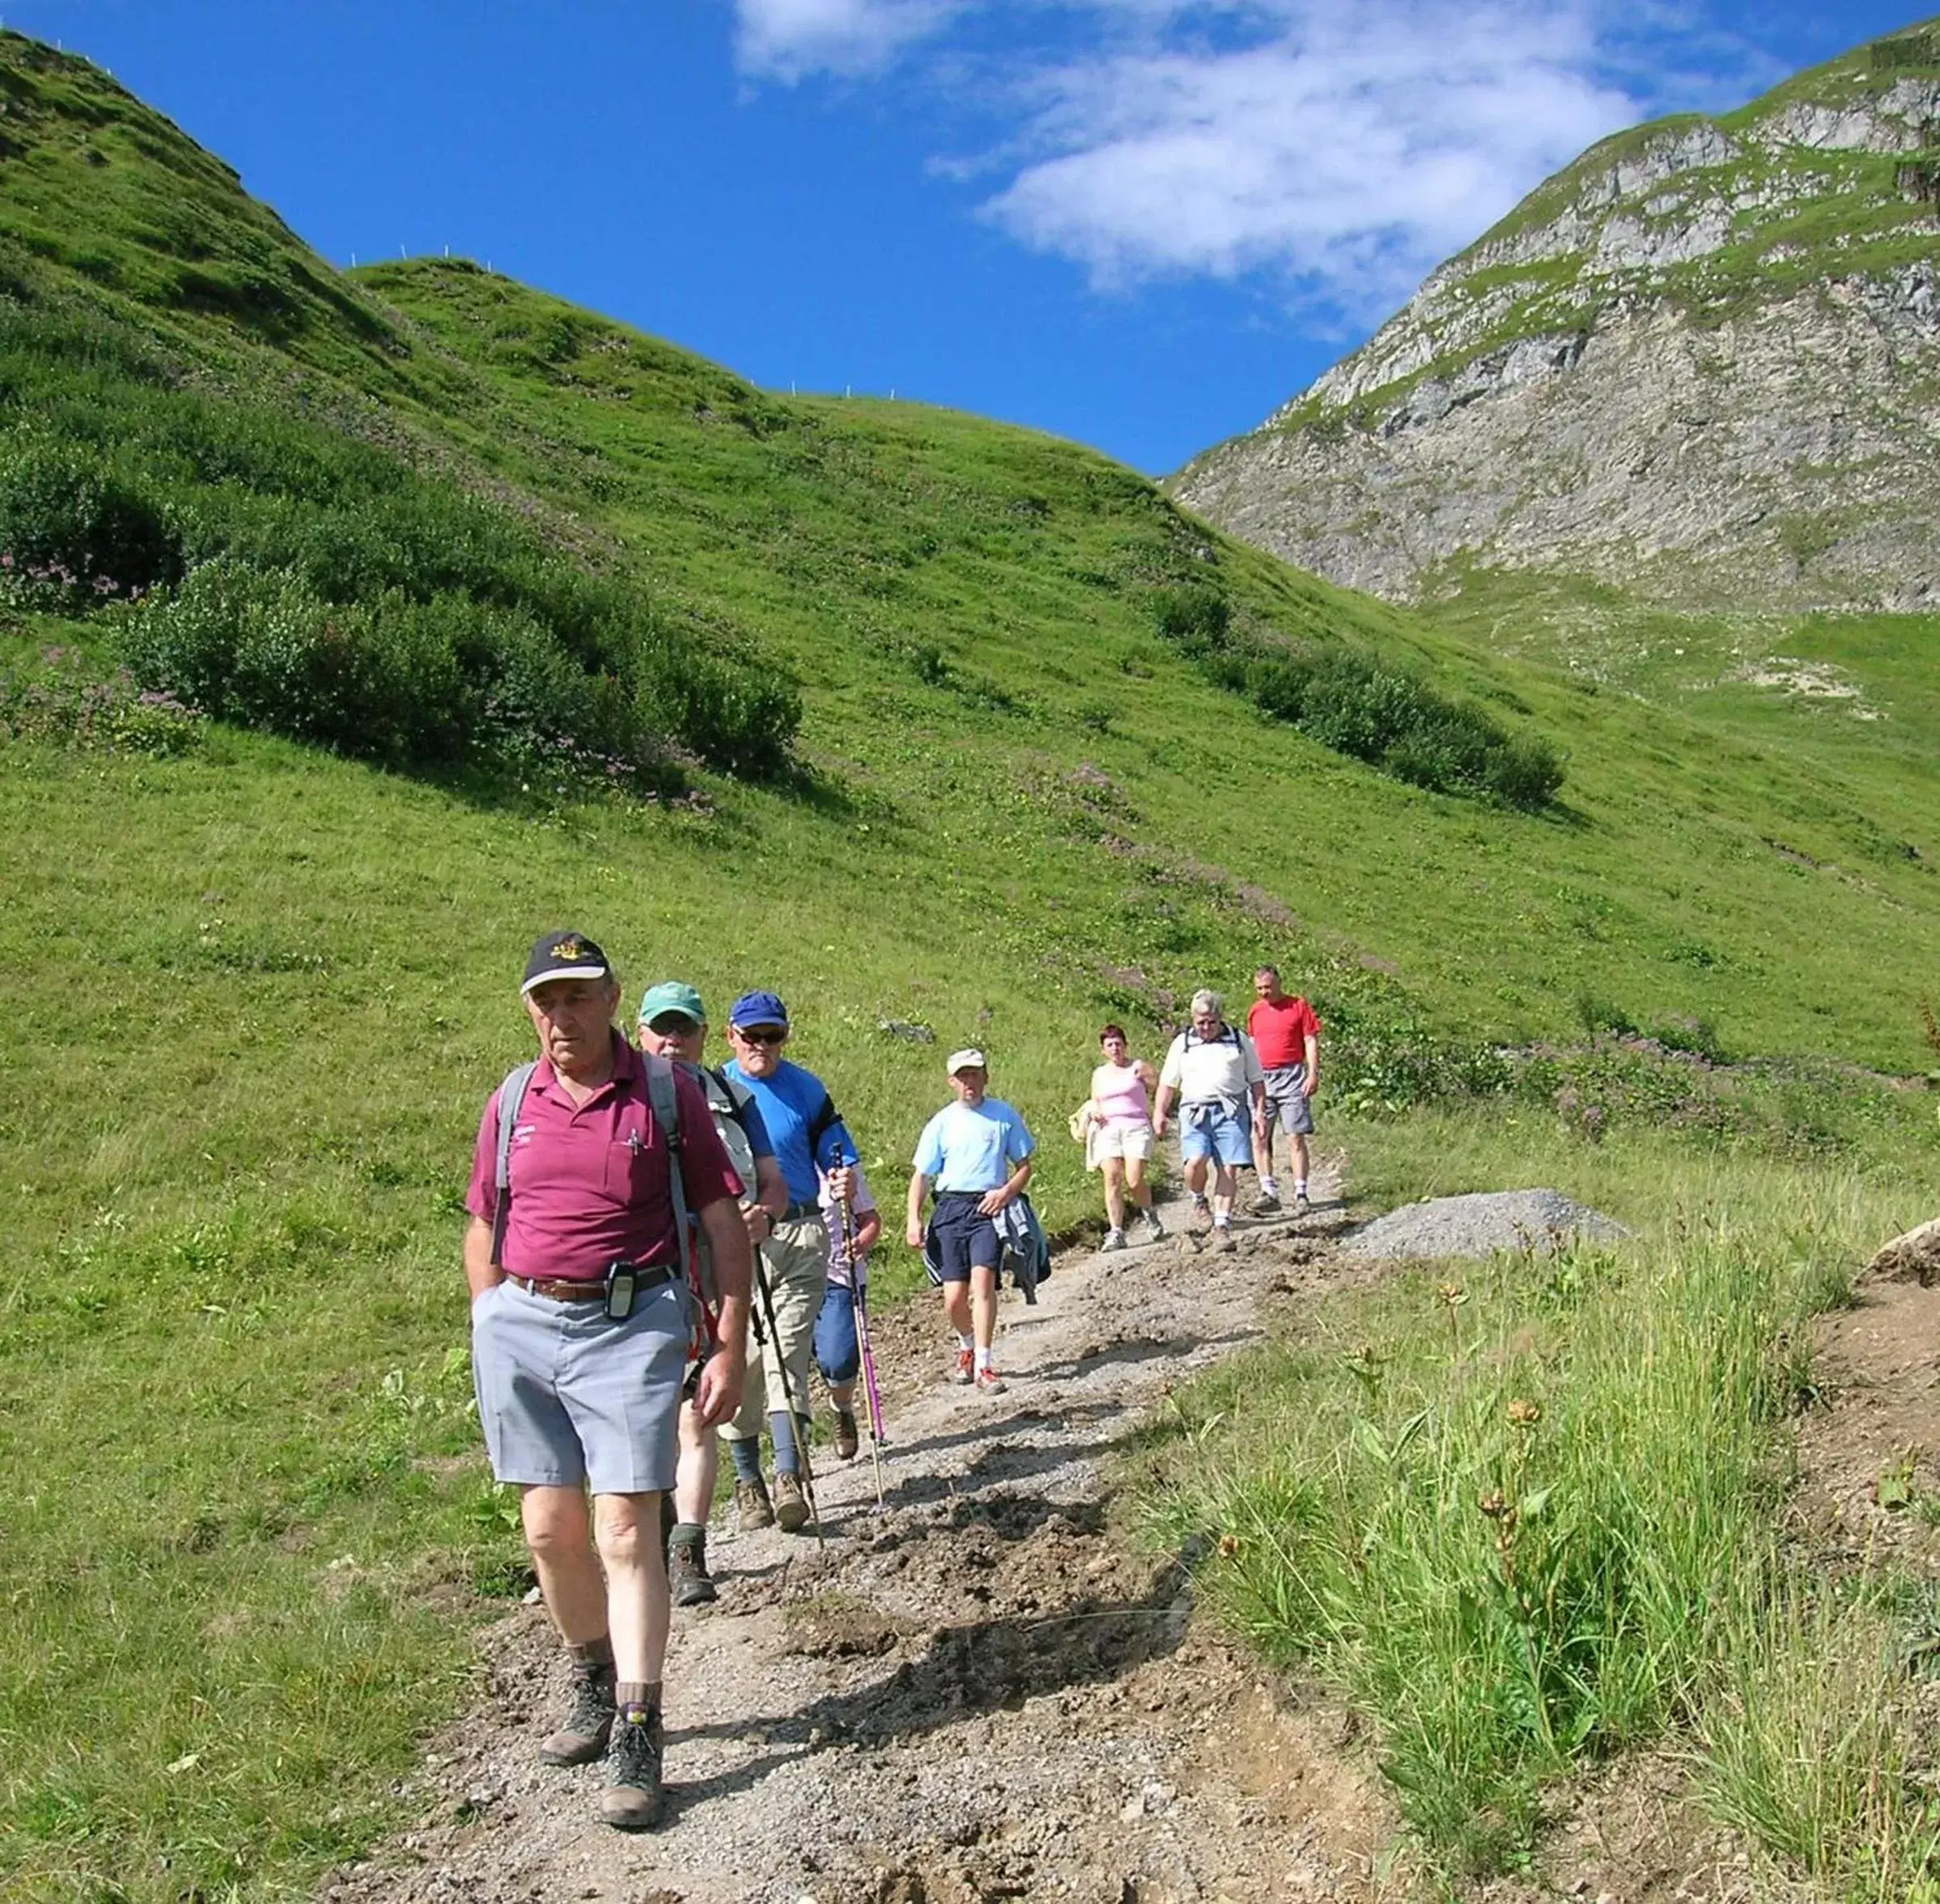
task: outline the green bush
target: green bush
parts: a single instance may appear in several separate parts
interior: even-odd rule
[[[79,602],[133,595],[180,574],[180,547],[161,509],[86,450],[31,436],[0,444],[0,569],[15,590],[28,589],[38,598],[60,597]]]
[[[1159,591],[1153,611],[1158,633],[1197,662],[1208,678],[1335,751],[1365,762],[1407,783],[1435,791],[1487,798],[1525,810],[1539,808],[1553,799],[1563,782],[1560,751],[1541,737],[1512,737],[1482,708],[1442,695],[1413,675],[1351,650],[1279,648],[1233,631],[1225,602],[1217,590],[1203,585]]]

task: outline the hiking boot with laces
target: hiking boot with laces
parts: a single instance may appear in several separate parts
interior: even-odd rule
[[[974,1374],[974,1354],[972,1349],[965,1348],[958,1351],[954,1380],[956,1384],[967,1386],[972,1383]]]
[[[718,1599],[718,1590],[707,1568],[704,1537],[677,1543],[669,1550],[668,1564],[670,1594],[673,1604],[678,1608],[713,1602]]]
[[[1100,1247],[1101,1253],[1120,1252],[1128,1248],[1126,1236],[1122,1228],[1114,1227],[1109,1230]]]
[[[997,1395],[1006,1392],[1007,1385],[993,1365],[986,1365],[984,1368],[975,1372],[974,1386],[978,1392],[985,1395]]]
[[[1194,1229],[1203,1232],[1211,1226],[1213,1218],[1209,1201],[1204,1197],[1195,1197],[1191,1211],[1191,1222]]]
[[[611,1826],[626,1830],[645,1830],[658,1822],[663,1809],[662,1771],[664,1740],[661,1716],[656,1708],[630,1707],[616,1719],[606,1753],[607,1787],[600,1801],[601,1816]]]
[[[609,1664],[575,1671],[572,1704],[563,1725],[541,1741],[538,1754],[542,1762],[555,1766],[575,1766],[595,1761],[606,1750],[615,1716],[614,1668]]]
[[[856,1418],[853,1412],[837,1408],[835,1412],[836,1421],[834,1440],[834,1448],[838,1459],[844,1461],[854,1460],[858,1451],[859,1442]]]
[[[1236,1244],[1229,1226],[1222,1224],[1216,1226],[1213,1232],[1212,1246],[1215,1253],[1233,1253],[1236,1248]]]
[[[1148,1209],[1142,1214],[1141,1222],[1149,1239],[1155,1242],[1162,1239],[1168,1234],[1164,1225],[1154,1210]]]
[[[774,1491],[774,1519],[783,1532],[793,1533],[799,1530],[809,1519],[809,1509],[799,1475],[791,1471],[777,1471]]]
[[[1282,1205],[1276,1194],[1263,1193],[1250,1205],[1250,1214],[1257,1216],[1267,1216],[1281,1214]]]
[[[1293,1205],[1293,1214],[1297,1216],[1304,1216],[1309,1214],[1312,1207],[1307,1193],[1304,1191],[1297,1193]]]
[[[774,1525],[775,1516],[765,1483],[757,1476],[736,1481],[735,1498],[738,1511],[740,1530],[745,1533],[764,1530]]]

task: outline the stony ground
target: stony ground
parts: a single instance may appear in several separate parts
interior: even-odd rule
[[[1006,1298],[998,1352],[1010,1391],[985,1398],[945,1382],[947,1338],[930,1301],[883,1316],[877,1330],[890,1437],[878,1508],[868,1458],[838,1467],[825,1455],[819,1487],[826,1539],[716,1530],[711,1546],[721,1601],[677,1616],[666,1695],[670,1817],[656,1834],[629,1839],[596,1820],[600,1770],[542,1767],[532,1746],[563,1702],[566,1678],[542,1611],[529,1606],[487,1635],[488,1703],[437,1744],[414,1788],[427,1821],[369,1863],[337,1874],[325,1893],[338,1904],[577,1899],[644,1904],[1069,1898],[1091,1904],[1369,1896],[1392,1822],[1339,1713],[1301,1707],[1192,1615],[1190,1577],[1175,1559],[1143,1556],[1107,1525],[1107,1454],[1177,1379],[1259,1336],[1270,1302],[1353,1273],[1330,1245],[1346,1220],[1329,1182],[1310,1217],[1243,1225],[1236,1255],[1192,1254],[1177,1239],[1111,1256],[1062,1258],[1035,1309]]]
[[[1111,1515],[1109,1457],[1180,1378],[1259,1337],[1273,1311],[1384,1269],[1339,1246],[1348,1222],[1331,1176],[1309,1218],[1242,1224],[1236,1255],[1193,1254],[1176,1239],[1114,1256],[1063,1256],[1035,1309],[1006,1298],[998,1349],[1010,1391],[987,1399],[947,1383],[947,1340],[931,1301],[884,1314],[876,1329],[891,1437],[878,1507],[869,1460],[824,1465],[819,1487],[826,1539],[715,1530],[718,1605],[677,1614],[668,1682],[669,1817],[656,1834],[630,1839],[597,1822],[600,1771],[543,1768],[532,1747],[563,1707],[566,1674],[542,1610],[527,1606],[485,1635],[485,1699],[431,1751],[409,1790],[422,1822],[369,1861],[333,1874],[330,1904],[604,1900],[634,1904],[971,1904],[1014,1898],[1106,1904],[1258,1904],[1258,1900],[1394,1898],[1411,1889],[1391,1809],[1350,1717],[1263,1670],[1194,1612],[1183,1558],[1142,1553]],[[1822,1327],[1823,1404],[1802,1425],[1797,1530],[1832,1564],[1889,1545],[1937,1573],[1934,1516],[1879,1502],[1881,1475],[1909,1475],[1915,1500],[1932,1497],[1940,1290],[1880,1281]],[[1740,1904],[1791,1893],[1687,1803],[1685,1767],[1670,1749],[1623,1761],[1565,1794],[1530,1872],[1479,1887],[1491,1904]],[[1477,1200],[1461,1199],[1441,1231],[1411,1205],[1411,1254],[1476,1243]],[[1482,1214],[1511,1227],[1528,1193],[1512,1193]]]

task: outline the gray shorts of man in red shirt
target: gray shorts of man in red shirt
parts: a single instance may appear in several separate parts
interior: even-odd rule
[[[540,1745],[541,1758],[559,1765],[607,1760],[601,1816],[622,1830],[650,1827],[661,1813],[662,1676],[669,1623],[660,1499],[672,1484],[691,1300],[672,1196],[668,1138],[652,1113],[645,1062],[614,1028],[620,981],[599,945],[580,932],[549,933],[532,948],[521,991],[540,1050],[512,1129],[502,1244],[496,1255],[500,1094],[487,1102],[474,1152],[463,1256],[471,1297],[474,1375],[495,1477],[520,1489],[523,1529],[545,1602],[571,1657],[573,1706],[563,1725]],[[694,1400],[703,1419],[716,1422],[735,1413],[742,1388],[750,1256],[736,1178],[695,1081],[675,1078],[684,1197],[710,1243],[721,1307],[719,1347],[702,1368]]]

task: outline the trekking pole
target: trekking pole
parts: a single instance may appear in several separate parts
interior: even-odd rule
[[[779,1367],[786,1408],[800,1463],[800,1479],[811,1515],[818,1548],[825,1543],[815,1492],[808,1446],[807,1425],[795,1402],[770,1289],[760,1249],[753,1251],[753,1278],[766,1328],[766,1347]]]
[[[853,1310],[865,1391],[866,1411],[869,1422],[873,1473],[879,1509],[885,1505],[880,1453],[886,1439],[867,1322],[865,1277],[855,1252],[852,1206],[848,1197],[838,1200],[846,1256],[850,1269]],[[838,1168],[845,1162],[839,1150],[834,1155]]]

